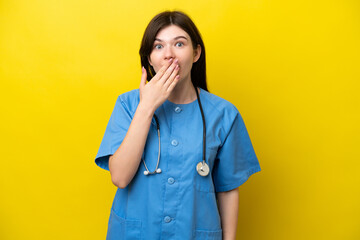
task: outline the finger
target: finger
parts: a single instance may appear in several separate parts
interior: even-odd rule
[[[171,65],[166,71],[160,79],[159,82],[165,83],[169,78],[170,76],[178,65],[177,61],[176,59],[172,65],[171,63]]]
[[[165,89],[167,89],[169,86],[174,80],[178,74],[180,69],[179,65],[177,65],[174,70],[171,74],[167,80],[164,84]]]
[[[171,59],[168,60],[160,69],[155,75],[153,78],[154,79],[157,81],[157,80],[161,79],[161,78],[169,67],[173,61],[172,57]]]
[[[142,74],[140,84],[140,88],[144,87],[146,83],[147,75],[147,73],[144,67],[142,67]]]

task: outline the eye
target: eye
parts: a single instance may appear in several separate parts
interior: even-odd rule
[[[179,42],[175,45],[181,47],[181,46],[185,45],[181,42]]]
[[[160,49],[162,46],[159,44],[157,44],[153,47],[156,49]]]

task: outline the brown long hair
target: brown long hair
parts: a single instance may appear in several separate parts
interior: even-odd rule
[[[165,27],[172,25],[176,25],[184,30],[190,36],[194,50],[196,50],[198,43],[201,47],[201,54],[199,59],[193,65],[191,71],[191,80],[195,87],[200,87],[208,92],[206,81],[206,72],[205,49],[204,44],[202,40],[201,36],[197,28],[191,19],[184,13],[180,11],[165,11],[156,15],[150,22],[145,30],[141,44],[139,52],[141,60],[141,65],[146,69],[147,73],[147,80],[150,81],[152,77],[156,74],[152,66],[149,64],[148,59],[152,51],[154,41],[158,32]]]

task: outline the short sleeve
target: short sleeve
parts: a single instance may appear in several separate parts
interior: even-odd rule
[[[132,116],[125,103],[121,99],[121,95],[117,99],[116,103],[108,123],[99,149],[95,159],[95,163],[100,167],[106,170],[109,170],[109,156],[114,154],[119,147],[125,137],[132,120]]]
[[[253,174],[261,170],[259,163],[246,128],[240,113],[236,109],[236,114],[229,131],[221,147],[219,148],[217,156],[217,161],[215,161],[213,172],[213,179],[216,192],[220,192],[229,191],[238,187],[247,181],[248,178]]]

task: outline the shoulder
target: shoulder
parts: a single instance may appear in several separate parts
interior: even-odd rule
[[[206,106],[206,111],[213,116],[214,114],[217,115],[221,116],[223,120],[224,121],[230,124],[237,118],[242,119],[241,115],[237,108],[234,104],[227,100],[203,89],[201,89],[203,93],[203,98],[201,99],[201,103]]]
[[[118,100],[124,102],[128,103],[137,102],[138,104],[139,100],[139,89],[134,89],[123,93],[119,95],[118,96]]]
[[[139,89],[135,89],[128,91],[118,95],[116,104],[123,107],[133,115],[135,112],[140,100],[139,93]]]

